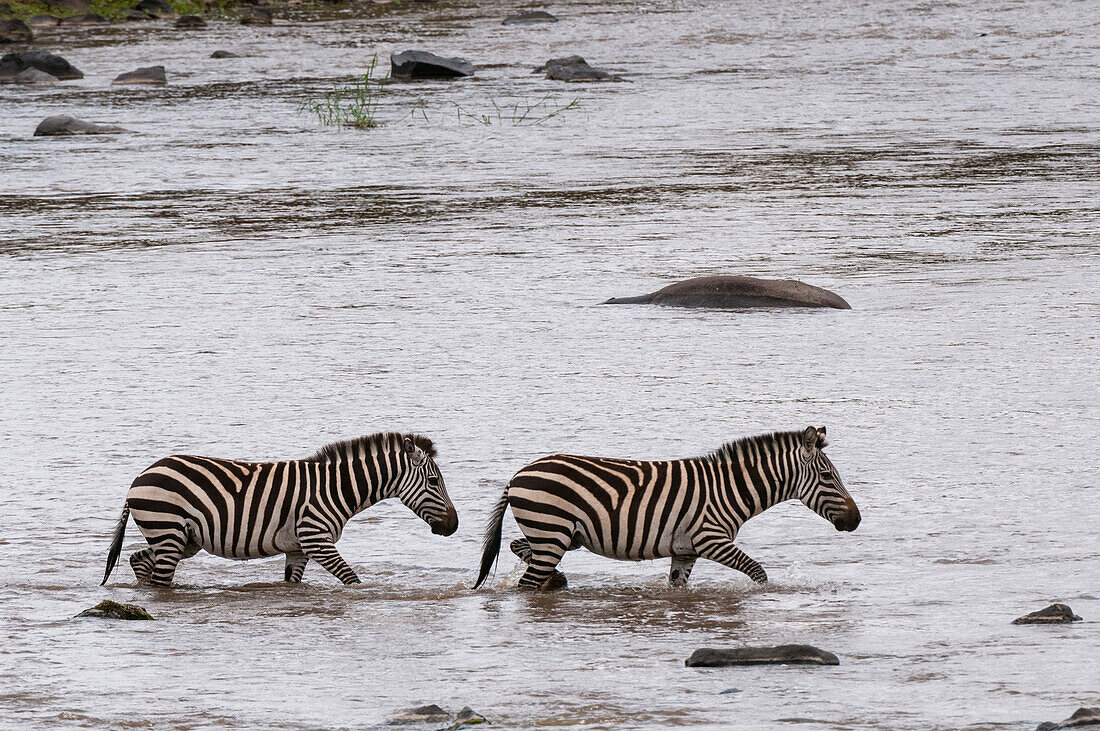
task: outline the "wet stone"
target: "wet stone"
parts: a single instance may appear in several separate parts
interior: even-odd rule
[[[424,724],[430,724],[439,729],[457,729],[475,725],[488,723],[487,719],[467,706],[453,714],[436,704],[430,704],[403,711],[389,721],[389,725]]]
[[[33,39],[33,33],[26,23],[21,20],[15,19],[8,20],[0,20],[0,43],[30,43]]]
[[[87,609],[75,616],[79,618],[96,618],[130,620],[154,620],[155,618],[140,606],[120,603],[110,600],[104,600],[92,608]]]
[[[51,75],[36,68],[31,67],[11,77],[0,77],[0,83],[20,84],[29,85],[54,84],[58,83],[58,79]]]
[[[206,22],[202,17],[195,15],[183,15],[176,20],[174,27],[178,29],[204,29],[208,27]]]
[[[1049,722],[1044,722],[1037,727],[1036,731],[1055,731],[1061,729],[1077,728],[1091,726],[1100,726],[1100,707],[1081,707],[1067,719],[1059,723]]]
[[[56,136],[102,134],[115,134],[129,132],[118,126],[104,125],[83,121],[67,115],[57,115],[45,118],[35,130],[34,136]]]
[[[7,54],[0,58],[0,77],[7,76],[13,76],[32,66],[61,80],[80,79],[84,77],[83,73],[71,65],[68,61],[61,57],[46,51],[38,50]]]
[[[545,11],[538,10],[534,11],[523,11],[519,13],[507,16],[502,23],[502,25],[526,25],[558,22],[558,18]]]
[[[472,710],[469,706],[465,706],[456,713],[453,719],[453,724],[450,728],[456,728],[464,726],[468,726],[488,723],[487,719],[480,714]]]
[[[90,13],[61,18],[59,26],[83,26],[108,24],[109,20],[103,16],[97,14]]]
[[[161,65],[139,68],[133,71],[121,74],[112,81],[112,84],[135,84],[164,85],[167,83],[165,71],[165,67]]]
[[[782,645],[773,647],[748,647],[728,649],[702,648],[695,651],[685,662],[686,667],[716,667],[769,664],[794,665],[839,665],[839,660],[836,655],[808,645]]]
[[[57,16],[46,14],[37,14],[27,19],[27,24],[33,28],[46,28],[55,27],[60,24],[61,18]]]
[[[234,53],[229,51],[223,50],[216,50],[211,54],[210,58],[217,59],[240,58],[240,55]]]
[[[242,13],[240,19],[240,23],[244,25],[263,26],[273,25],[273,18],[270,12],[261,8],[250,7],[245,9]]]
[[[1027,624],[1063,624],[1081,621],[1082,617],[1075,615],[1067,604],[1055,603],[1041,610],[1026,615],[1013,620],[1012,624],[1022,625]]]
[[[561,58],[551,59],[541,66],[535,69],[535,73],[546,73],[546,79],[576,82],[622,81],[621,78],[605,70],[595,68],[589,65],[583,57],[575,55]]]
[[[827,290],[794,280],[773,280],[751,277],[722,275],[695,278],[671,284],[657,291],[641,296],[609,299],[602,304],[650,304],[681,307],[702,307],[728,309],[786,307],[819,307],[841,309],[851,309],[850,305],[840,296]]]
[[[475,70],[473,64],[461,58],[443,57],[427,52],[416,50],[408,50],[401,53],[391,55],[391,78],[407,80],[418,79],[449,79],[472,76]]]
[[[430,704],[405,710],[398,715],[391,719],[391,723],[441,722],[451,720],[451,714],[441,707],[434,704]]]

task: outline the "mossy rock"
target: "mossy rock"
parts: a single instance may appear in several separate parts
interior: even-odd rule
[[[94,607],[87,609],[76,615],[77,619],[84,617],[129,620],[155,620],[153,616],[143,608],[136,605],[125,604],[105,599]]]

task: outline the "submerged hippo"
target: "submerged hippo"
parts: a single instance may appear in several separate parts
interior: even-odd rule
[[[741,276],[706,276],[675,283],[649,294],[634,297],[612,298],[601,304],[656,304],[669,306],[725,308],[772,307],[829,307],[839,309],[851,309],[850,305],[841,297],[829,291],[794,280],[772,280]]]

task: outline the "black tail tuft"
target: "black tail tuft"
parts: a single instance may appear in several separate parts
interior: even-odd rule
[[[112,541],[107,559],[105,574],[101,585],[105,585],[113,570],[121,553],[125,531],[130,512],[128,504],[124,506],[122,513],[114,531]]]
[[[502,535],[502,525],[508,502],[508,491],[507,486],[492,513],[483,540],[483,551],[479,575],[474,587],[476,589],[483,583],[495,564],[499,552]]]

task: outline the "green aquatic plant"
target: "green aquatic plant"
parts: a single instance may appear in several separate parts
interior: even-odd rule
[[[332,90],[325,93],[322,97],[305,99],[299,105],[299,111],[314,114],[322,125],[371,129],[380,126],[381,122],[375,118],[388,78],[375,79],[374,75],[377,65],[377,56],[373,56],[367,71],[362,77],[346,84],[334,84]]]
[[[547,94],[534,102],[524,99],[501,103],[494,97],[489,97],[493,109],[484,111],[471,111],[456,102],[451,102],[456,106],[458,122],[471,121],[487,126],[495,125],[510,126],[528,126],[540,124],[568,111],[579,107],[579,99],[575,98],[567,103],[562,104],[551,98],[551,94]]]

